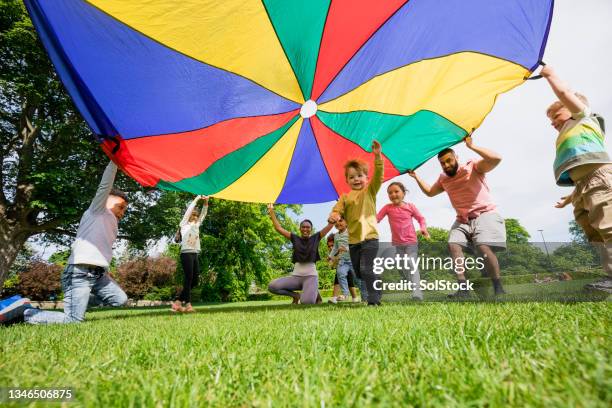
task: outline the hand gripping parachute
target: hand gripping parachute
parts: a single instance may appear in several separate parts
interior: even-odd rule
[[[373,159],[369,149],[374,138],[381,142],[386,161],[385,180],[415,168],[445,148],[457,143],[479,126],[493,106],[496,96],[523,83],[541,60],[552,16],[553,0],[370,0],[87,0],[25,0],[26,6],[59,75],[86,121],[124,171],[143,185],[250,202],[308,203],[332,201],[347,190],[342,163],[351,158]]]

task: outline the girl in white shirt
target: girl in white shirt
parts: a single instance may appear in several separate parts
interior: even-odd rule
[[[199,271],[200,271],[198,258],[201,250],[199,232],[201,224],[207,214],[208,204],[208,197],[197,195],[190,204],[185,213],[179,225],[181,246],[181,252],[180,257],[184,275],[184,283],[183,288],[177,299],[172,303],[172,311],[193,312],[194,310],[191,304],[191,291],[193,287],[197,286]],[[201,211],[195,208],[199,200],[203,200],[204,204]]]

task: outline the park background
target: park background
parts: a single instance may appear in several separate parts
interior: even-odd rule
[[[19,1],[3,1],[2,125],[3,164],[1,237],[0,282],[4,282],[5,294],[21,291],[38,299],[60,297],[57,277],[66,260],[79,218],[92,197],[106,160],[60,85]],[[544,80],[530,81],[499,97],[494,109],[474,135],[475,143],[501,153],[504,161],[486,177],[499,211],[509,222],[509,240],[522,243],[530,241],[543,250],[534,252],[526,246],[521,247],[533,255],[505,273],[515,274],[574,271],[597,264],[597,256],[581,257],[559,247],[570,242],[583,243],[584,238],[572,222],[572,208],[556,209],[554,203],[571,190],[555,186],[552,169],[556,133],[543,112],[555,97]],[[212,198],[210,212],[203,225],[202,280],[202,300],[244,301],[250,292],[261,292],[270,280],[290,271],[289,251],[283,240],[272,231],[263,205],[223,202]],[[116,246],[113,273],[124,286],[132,278],[137,288],[127,294],[134,298],[169,300],[182,282],[177,247],[170,242],[190,195],[143,189],[124,176],[119,176],[118,185],[131,193],[132,203],[121,225],[120,239]],[[575,89],[588,96],[594,111],[605,117],[612,117],[612,94],[601,91],[610,88],[609,66],[611,62],[612,28],[605,22],[612,13],[612,3],[604,0],[573,1],[556,1],[552,27],[544,59]],[[455,215],[446,194],[427,199],[409,176],[396,177],[410,189],[406,199],[415,203],[426,218],[429,226],[438,229],[434,239],[442,243]],[[295,221],[307,217],[319,228],[323,227],[333,203],[278,207],[286,228],[295,230]],[[18,142],[25,117],[40,131],[29,148]],[[416,171],[432,184],[441,172],[435,157]],[[321,289],[330,289],[333,271],[321,262]],[[455,147],[462,162],[477,156],[462,144]],[[390,242],[390,226],[384,220],[379,226],[381,242]],[[378,208],[387,203],[386,182],[377,195]],[[43,282],[38,293],[27,288],[28,281]],[[577,31],[575,21],[589,21]],[[509,258],[520,259],[515,249]],[[21,64],[25,55],[26,69]]]
[[[377,309],[351,304],[289,307],[286,300],[245,301],[254,283],[261,289],[268,280],[290,270],[288,251],[282,238],[273,231],[263,206],[212,200],[209,214],[203,226],[202,283],[197,292],[206,299],[232,301],[197,304],[195,314],[173,315],[164,307],[91,310],[84,324],[37,327],[18,325],[0,329],[0,387],[42,388],[72,387],[76,406],[484,406],[608,407],[612,402],[610,303],[563,301],[523,302],[389,302]],[[61,299],[59,275],[80,215],[89,204],[107,161],[56,79],[19,0],[0,0],[0,151],[2,155],[2,179],[0,203],[0,277],[6,294],[28,288],[36,297]],[[552,174],[555,134],[543,113],[553,97],[544,81],[532,81],[498,98],[497,105],[474,136],[475,142],[502,153],[505,161],[487,177],[501,214],[508,219],[511,249],[503,280],[555,276],[562,272],[600,274],[595,256],[574,227],[570,232],[571,209],[557,210],[552,205],[569,190],[555,186]],[[166,299],[180,283],[180,270],[174,270],[177,247],[168,245],[190,195],[145,191],[123,176],[117,184],[130,192],[132,203],[122,226],[112,273],[138,298]],[[545,59],[575,88],[588,96],[596,113],[612,118],[612,80],[609,74],[612,44],[612,2],[605,0],[558,0]],[[427,217],[438,242],[455,217],[445,194],[429,200],[419,193],[410,179],[401,177],[411,191],[408,197]],[[306,217],[323,226],[331,204],[277,208],[285,227],[294,228],[296,219]],[[537,230],[542,229],[547,241],[568,245],[549,260],[543,251],[527,243],[540,241]],[[441,171],[434,158],[418,171],[426,180],[433,181]],[[320,264],[322,286],[328,287],[333,271]],[[550,286],[571,284],[579,292],[582,281],[551,282]],[[474,156],[462,146],[456,147],[462,160]],[[382,240],[389,240],[388,225],[381,223]],[[383,186],[378,197],[379,207],[387,201]]]

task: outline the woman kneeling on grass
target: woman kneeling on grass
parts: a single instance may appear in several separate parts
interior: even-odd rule
[[[274,212],[273,204],[268,204],[268,211],[276,231],[291,241],[293,245],[292,263],[294,261],[294,267],[292,275],[276,279],[269,284],[268,289],[271,293],[293,297],[293,304],[300,302],[303,304],[313,304],[317,303],[318,293],[318,274],[315,263],[321,259],[319,253],[318,248],[320,240],[332,229],[333,225],[331,222],[319,232],[312,235],[312,224],[310,220],[303,220],[300,224],[300,236],[285,230],[280,224]],[[301,290],[301,295],[294,291]]]
[[[180,223],[176,241],[181,242],[181,250],[180,259],[184,274],[184,281],[183,288],[177,299],[172,303],[171,310],[177,312],[194,312],[191,302],[191,291],[193,287],[197,286],[199,271],[199,263],[198,259],[201,249],[200,245],[199,230],[202,222],[207,214],[208,204],[208,196],[197,195],[187,209]],[[203,200],[204,204],[200,212],[196,207],[199,200]]]

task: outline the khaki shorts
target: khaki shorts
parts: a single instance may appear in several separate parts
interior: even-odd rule
[[[476,218],[468,221],[468,223],[462,223],[455,221],[451,228],[449,235],[449,244],[455,243],[467,248],[482,245],[486,245],[495,250],[502,250],[506,248],[506,232],[504,219],[496,212],[491,211],[482,214]]]

